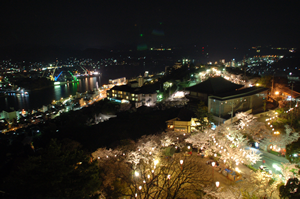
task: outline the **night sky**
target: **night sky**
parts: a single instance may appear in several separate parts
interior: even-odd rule
[[[50,1],[42,0],[36,1],[24,0],[20,1],[10,0],[0,2],[1,12],[1,33],[0,47],[4,47],[18,44],[27,45],[51,45],[75,48],[98,48],[111,47],[119,44],[132,45],[146,44],[148,46],[171,46],[192,44],[199,45],[207,44],[221,49],[237,47],[241,48],[259,45],[267,45],[293,47],[298,46],[300,33],[299,1],[233,1],[197,1],[115,1],[109,0],[87,1],[64,0],[58,1]]]

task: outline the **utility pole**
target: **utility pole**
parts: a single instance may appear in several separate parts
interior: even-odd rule
[[[293,87],[293,81],[291,81],[292,85],[291,94],[290,109],[291,109],[292,101]],[[293,118],[293,112],[291,112],[292,116],[291,114],[291,126],[292,128]]]
[[[219,101],[219,114],[218,123],[218,127],[220,124],[220,113],[221,105],[221,101]]]
[[[231,102],[232,107],[231,116],[231,124],[233,121],[233,102]]]
[[[293,83],[295,82],[291,81],[290,83],[292,83],[291,92],[291,97],[290,104],[290,108],[291,110],[292,101],[293,87]]]
[[[272,84],[271,91],[271,95],[275,94],[274,93],[274,75],[273,73]]]

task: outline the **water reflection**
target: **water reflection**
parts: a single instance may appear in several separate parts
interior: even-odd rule
[[[79,82],[70,82],[66,84],[58,85],[53,86],[55,87],[46,88],[41,90],[35,91],[30,91],[28,95],[12,96],[0,97],[0,111],[5,110],[9,110],[11,106],[16,110],[26,109],[24,110],[41,108],[44,105],[50,104],[54,100],[58,100],[62,98],[68,97],[71,95],[76,95],[76,91],[81,93],[87,91],[92,90],[98,86],[96,85],[100,85],[100,77],[87,77],[83,79],[79,79]]]

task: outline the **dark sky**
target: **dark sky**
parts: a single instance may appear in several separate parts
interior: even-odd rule
[[[17,44],[30,45],[53,45],[78,48],[99,47],[111,46],[121,43],[134,45],[144,43],[150,46],[157,46],[161,44],[169,46],[188,44],[208,44],[217,47],[247,47],[257,45],[290,46],[288,47],[298,46],[300,33],[299,1],[232,1],[133,1],[125,0],[121,1],[105,0],[92,1],[86,0],[81,1],[71,0],[50,1],[44,0],[35,1],[25,0],[20,1],[12,0],[4,0],[0,2],[1,11],[0,16],[1,33],[0,47]]]

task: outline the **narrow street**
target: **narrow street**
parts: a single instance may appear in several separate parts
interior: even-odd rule
[[[286,158],[277,156],[273,154],[260,150],[256,149],[253,150],[256,150],[262,154],[262,159],[254,165],[253,166],[254,168],[259,169],[260,166],[263,165],[263,162],[261,161],[265,160],[265,162],[264,166],[268,168],[268,169],[272,171],[272,173],[280,174],[280,171],[279,171],[274,168],[274,164],[280,167],[281,163],[289,163],[289,162]]]

